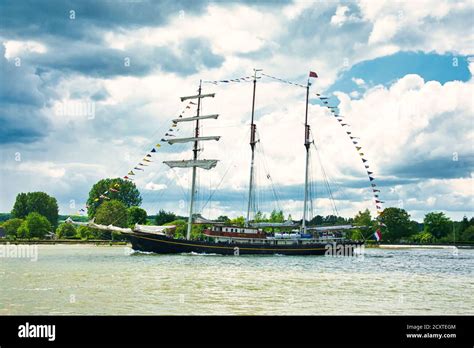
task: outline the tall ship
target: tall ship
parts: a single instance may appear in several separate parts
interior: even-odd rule
[[[344,255],[351,255],[355,248],[364,242],[345,239],[340,231],[353,228],[351,225],[318,227],[308,226],[307,215],[308,198],[310,146],[312,142],[308,114],[309,92],[311,84],[309,78],[306,87],[306,103],[304,119],[304,144],[306,160],[305,167],[303,216],[301,222],[288,221],[279,223],[267,222],[251,222],[251,203],[254,198],[255,172],[254,174],[255,148],[257,144],[255,114],[255,98],[259,70],[254,68],[250,131],[250,160],[247,211],[244,226],[205,219],[194,212],[197,170],[211,170],[217,166],[218,159],[200,159],[200,143],[206,141],[219,141],[220,135],[200,136],[200,123],[218,119],[219,114],[201,115],[202,98],[215,98],[215,93],[202,93],[202,80],[200,82],[197,95],[181,97],[181,101],[196,100],[196,115],[189,117],[174,118],[173,123],[190,122],[194,123],[194,132],[192,136],[180,138],[172,137],[163,140],[172,145],[178,143],[192,143],[192,158],[167,161],[162,162],[171,168],[183,168],[192,170],[192,175],[187,226],[185,238],[175,238],[174,234],[176,226],[135,225],[134,228],[122,228],[97,224],[92,221],[85,223],[88,227],[118,232],[127,236],[134,250],[162,254],[198,253],[230,255],[246,255],[250,254],[263,255],[324,255],[335,250],[344,250]],[[203,224],[205,227],[199,240],[191,238],[192,227],[196,224]]]

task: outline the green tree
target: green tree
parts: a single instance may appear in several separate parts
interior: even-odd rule
[[[174,213],[170,212],[165,212],[165,211],[161,209],[158,213],[155,218],[155,223],[160,226],[176,220],[176,216]]]
[[[411,234],[414,235],[418,233],[422,232],[423,229],[420,223],[416,222],[418,221],[411,220],[410,222],[410,226]]]
[[[203,235],[203,230],[208,226],[206,226],[202,224],[195,224],[197,225],[193,225],[191,231],[191,239],[195,240],[200,239],[202,239]]]
[[[78,235],[81,239],[86,240],[90,239],[99,238],[96,236],[100,235],[100,231],[86,226],[79,226],[77,229],[77,237]]]
[[[2,226],[4,229],[7,237],[14,238],[17,236],[17,231],[20,226],[24,220],[22,219],[16,218],[15,218],[5,221]]]
[[[380,216],[381,220],[386,226],[382,231],[383,238],[388,241],[393,242],[399,241],[399,240],[409,236],[412,230],[411,231],[410,215],[403,209],[394,207],[390,207],[385,209]]]
[[[62,239],[73,238],[77,236],[77,232],[75,227],[73,224],[69,223],[63,223],[56,229],[56,233],[57,237]]]
[[[97,224],[110,225],[121,227],[127,227],[128,219],[128,212],[127,208],[121,201],[115,200],[110,200],[100,205],[96,212],[95,217],[95,221]]]
[[[174,238],[185,238],[187,230],[187,223],[185,220],[179,219],[177,220],[171,221],[164,224],[162,225],[168,225],[168,226],[172,225],[176,226],[176,228],[174,232]]]
[[[17,194],[15,202],[13,208],[11,212],[11,216],[15,218],[25,218],[28,214],[31,211],[28,211],[28,197],[27,193],[20,193],[18,194]]]
[[[367,209],[366,208],[363,212],[359,211],[354,218],[354,225],[357,226],[361,226],[370,227],[372,223],[372,219],[370,211]]]
[[[257,223],[262,222],[268,221],[267,220],[267,218],[265,214],[264,214],[260,211],[258,211],[255,215],[253,221]]]
[[[115,178],[113,179],[103,179],[94,184],[89,193],[89,196],[87,202],[89,219],[95,217],[98,209],[103,203],[113,200],[116,200],[122,202],[126,208],[134,206],[138,206],[141,204],[142,200],[140,193],[133,182],[119,178]]]
[[[310,226],[311,225],[315,226],[314,225],[318,226],[322,225],[324,220],[323,216],[319,215],[317,215],[313,217],[310,222]]]
[[[459,241],[464,242],[474,242],[474,226],[472,225],[468,227],[460,234],[459,239]]]
[[[13,208],[11,212],[12,217],[17,218],[25,218],[29,213],[34,212],[38,213],[43,216],[46,217],[52,226],[56,226],[58,218],[58,211],[59,211],[56,199],[43,192],[30,192],[26,193],[21,193],[17,195]]]
[[[229,223],[230,219],[229,220],[228,216],[219,216],[217,219],[217,221],[227,223]]]
[[[241,227],[243,227],[245,224],[245,218],[242,216],[240,216],[230,220],[230,224],[235,225]]]
[[[348,232],[346,235],[351,239],[360,240],[367,238],[367,234],[374,233],[371,229],[372,225],[372,219],[370,211],[367,208],[363,211],[359,211],[354,218],[353,225],[355,226],[359,226],[367,228],[367,229],[358,228],[351,231],[351,233]]]
[[[128,224],[131,228],[132,227],[136,224],[146,224],[147,218],[147,213],[144,209],[134,206],[128,209]]]
[[[452,229],[452,224],[450,219],[442,212],[432,212],[425,215],[424,222],[424,231],[429,233],[433,236],[438,239],[443,237],[447,235]]]
[[[18,229],[17,233],[19,238],[40,238],[40,239],[45,237],[47,233],[51,232],[52,228],[51,224],[47,218],[35,212],[30,212],[27,216]]]
[[[433,242],[433,238],[434,239],[432,234],[428,232],[420,232],[412,235],[410,239],[415,242],[418,243],[429,243]]]
[[[106,225],[111,225],[119,227],[128,227],[128,210],[126,206],[120,201],[116,200],[111,200],[103,203],[99,206],[95,214],[95,222],[99,224]],[[100,239],[117,239],[113,236],[118,236],[118,234],[110,231],[101,230],[97,230],[97,237]]]
[[[465,215],[460,223],[459,232],[461,234],[470,226],[468,218]]]
[[[279,222],[277,223],[283,222],[285,221],[283,213],[283,211],[272,210],[270,217],[270,222]]]
[[[329,215],[325,217],[323,221],[325,225],[333,225],[337,223],[338,219],[339,218],[335,215]]]

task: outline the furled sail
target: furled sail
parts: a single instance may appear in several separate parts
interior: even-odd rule
[[[201,137],[196,137],[182,138],[166,139],[167,142],[171,145],[175,143],[184,143],[188,142],[201,141],[214,140],[218,141],[220,138],[220,136],[205,136]]]
[[[176,167],[180,168],[197,167],[208,170],[215,167],[218,161],[219,160],[179,160],[175,161],[165,161],[163,162],[171,168],[175,168]]]
[[[199,215],[194,217],[194,223],[199,224],[223,224],[223,222],[221,221],[210,220],[203,217]]]
[[[134,232],[140,232],[153,233],[162,234],[168,230],[172,230],[176,228],[176,226],[174,225],[163,226],[151,225],[143,225],[135,224],[134,229],[133,227]]]
[[[300,225],[299,224],[292,221],[287,221],[283,222],[269,222],[253,223],[249,224],[253,227],[258,227],[262,228],[267,227],[297,227]]]
[[[64,222],[68,223],[81,226],[85,226],[93,228],[102,230],[118,232],[126,234],[133,234],[133,232],[142,232],[162,234],[168,230],[172,230],[177,227],[174,225],[160,226],[154,225],[143,225],[135,224],[134,229],[128,228],[124,228],[112,225],[112,224],[108,225],[104,225],[95,223],[93,219],[87,222],[79,222],[73,221],[69,216]]]
[[[219,115],[217,114],[210,114],[212,115],[207,115],[197,116],[182,118],[177,118],[172,120],[173,123],[184,122],[194,121],[198,120],[207,119],[217,119]]]
[[[307,230],[323,231],[338,230],[342,230],[358,228],[365,228],[365,226],[361,226],[345,225],[339,225],[337,226],[325,226],[311,227],[307,227]]]
[[[215,95],[215,93],[210,93],[212,94],[201,94],[190,96],[182,97],[180,98],[182,102],[189,99],[193,99],[209,97],[214,97]]]

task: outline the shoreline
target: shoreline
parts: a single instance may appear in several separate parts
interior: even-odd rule
[[[452,249],[456,248],[461,249],[474,249],[474,245],[456,244],[381,244],[377,247],[384,249]]]
[[[62,244],[71,245],[103,245],[107,246],[126,245],[130,245],[130,243],[125,241],[96,240],[12,240],[9,241],[5,240],[0,240],[0,245],[9,245],[28,244],[37,245],[35,244],[48,245]]]
[[[16,245],[20,244],[43,245],[54,245],[58,244],[65,245],[90,245],[113,246],[117,246],[130,245],[130,243],[126,241],[95,240],[23,240],[0,240],[0,245]],[[474,249],[474,245],[464,244],[365,244],[365,248],[375,248],[396,250],[401,249],[451,249],[455,248],[462,249]]]

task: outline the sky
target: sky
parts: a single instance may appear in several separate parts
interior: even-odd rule
[[[18,192],[43,191],[57,198],[61,214],[75,214],[84,207],[92,184],[103,178],[124,177],[160,141],[183,109],[189,117],[196,113],[178,98],[196,93],[200,80],[209,81],[233,79],[253,75],[253,68],[261,69],[256,90],[255,118],[258,134],[256,160],[257,208],[266,213],[278,208],[298,219],[302,217],[305,155],[304,140],[305,88],[270,79],[267,75],[306,85],[309,70],[319,75],[311,83],[308,117],[315,145],[309,158],[314,191],[311,214],[352,216],[366,208],[376,215],[375,203],[366,170],[346,131],[356,136],[375,179],[383,208],[394,206],[406,209],[414,220],[421,221],[428,211],[442,211],[455,220],[474,215],[473,175],[474,163],[474,59],[473,1],[244,1],[240,2],[220,1],[19,1],[2,1],[0,7],[0,212],[10,211]],[[203,143],[200,158],[220,160],[214,170],[199,170],[196,211],[209,218],[246,214],[250,158],[249,131],[253,83],[244,81],[237,83],[203,83],[203,93],[216,93],[216,97],[203,99],[203,114],[219,113],[219,119],[202,121],[201,135],[220,135],[220,141]],[[190,184],[190,170],[168,168],[162,161],[191,158],[191,145],[161,145],[144,171],[135,171],[134,181],[142,194],[144,208],[152,215],[162,208],[186,216]],[[342,127],[317,97],[316,93],[328,97],[331,105],[337,106],[346,126]],[[184,123],[172,131],[181,136],[192,136],[192,126]],[[324,177],[329,181],[333,200],[325,186]]]

